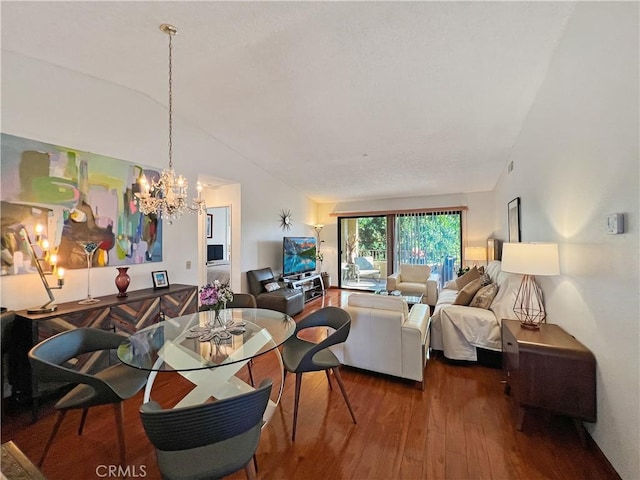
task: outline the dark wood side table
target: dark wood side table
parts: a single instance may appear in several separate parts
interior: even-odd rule
[[[582,421],[596,422],[596,361],[591,351],[556,324],[541,324],[539,330],[522,329],[519,321],[502,319],[502,329],[503,369],[506,375],[505,393],[513,396],[518,407],[517,429],[522,431],[527,408],[537,408],[568,416],[573,419],[583,444],[586,444],[586,434]]]

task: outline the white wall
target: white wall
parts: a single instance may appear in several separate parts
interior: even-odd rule
[[[167,109],[148,97],[134,91],[30,58],[2,51],[2,132],[161,168],[167,167]],[[193,187],[200,175],[224,178],[232,182],[242,182],[242,193],[238,188],[224,204],[232,205],[232,225],[234,241],[238,242],[232,267],[232,288],[239,290],[245,282],[243,271],[262,266],[281,268],[281,245],[283,233],[279,227],[278,212],[283,208],[291,209],[296,223],[292,234],[311,235],[312,229],[304,225],[315,223],[315,204],[301,193],[261,170],[258,159],[248,160],[220,143],[179,116],[179,105],[175,105],[173,130],[174,164],[177,171],[187,176]],[[205,258],[204,218],[188,214],[171,225],[165,225],[164,262],[132,266],[128,271],[131,278],[130,290],[152,287],[150,271],[167,269],[171,283],[202,284]],[[0,278],[0,304],[12,309],[20,309],[43,303],[47,298],[36,274]],[[67,271],[64,289],[54,292],[58,302],[79,300],[86,296],[87,270]],[[114,282],[117,272],[115,268],[92,268],[92,294],[96,296],[117,293]]]
[[[496,210],[500,217],[502,239],[507,237],[507,202],[516,197],[521,197],[522,241],[559,242],[561,276],[538,278],[545,294],[549,322],[559,324],[592,350],[597,360],[598,421],[594,424],[586,424],[592,436],[622,478],[630,480],[640,478],[640,451],[639,262],[639,98],[638,3],[617,4],[604,3],[579,4],[554,57],[545,80],[512,152],[514,171],[501,177],[496,190]],[[614,212],[624,213],[627,226],[623,235],[604,234],[605,215]]]

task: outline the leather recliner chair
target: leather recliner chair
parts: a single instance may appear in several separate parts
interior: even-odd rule
[[[292,289],[286,287],[279,281],[280,288],[269,293],[264,286],[267,283],[276,282],[271,268],[268,267],[257,270],[253,270],[247,271],[247,276],[249,292],[256,298],[258,308],[264,308],[279,311],[288,315],[293,316],[303,311],[304,307],[304,295],[301,289]]]

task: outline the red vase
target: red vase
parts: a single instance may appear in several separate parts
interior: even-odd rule
[[[129,267],[117,267],[118,272],[119,272],[115,280],[116,286],[119,292],[117,297],[120,298],[128,296],[126,291],[130,283],[130,277],[127,273]]]

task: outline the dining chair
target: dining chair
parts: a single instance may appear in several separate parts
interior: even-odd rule
[[[257,308],[257,303],[255,298],[252,294],[246,293],[233,293],[233,299],[231,302],[227,302],[226,308]],[[251,385],[254,386],[254,381],[252,371],[253,360],[250,360],[247,364],[248,371]],[[205,310],[201,306],[200,311]]]
[[[155,446],[158,466],[164,480],[200,480],[223,477],[244,468],[248,479],[255,479],[255,469],[252,461],[259,443],[264,415],[272,388],[272,379],[264,379],[258,389],[235,396],[193,406],[170,409],[163,409],[157,402],[151,401],[140,406],[140,415],[144,429],[150,441]]]
[[[248,293],[234,293],[232,301],[227,303],[226,308],[257,308],[257,303],[255,298],[252,294]]]
[[[307,372],[324,370],[331,389],[331,381],[329,375],[329,369],[334,374],[346,403],[354,424],[357,424],[356,419],[341,378],[339,370],[341,363],[328,347],[345,342],[349,334],[351,322],[350,315],[343,309],[331,306],[327,306],[312,313],[297,324],[295,333],[283,345],[282,357],[285,369],[285,382],[287,372],[296,373],[295,399],[292,438],[295,442],[296,429],[301,385],[303,373]],[[300,331],[312,327],[325,327],[329,327],[336,330],[319,343],[315,343],[302,339],[297,336]]]
[[[81,435],[89,408],[98,405],[112,404],[116,423],[121,465],[126,465],[123,419],[123,401],[132,397],[142,389],[146,383],[149,372],[135,369],[120,363],[108,367],[96,373],[91,374],[74,370],[69,361],[83,354],[105,350],[116,349],[126,338],[113,332],[92,328],[79,328],[59,333],[41,342],[32,348],[28,354],[34,376],[41,382],[65,382],[77,385],[54,405],[58,412],[55,423],[38,464],[41,467],[66,414],[70,409],[83,409],[78,434]]]

